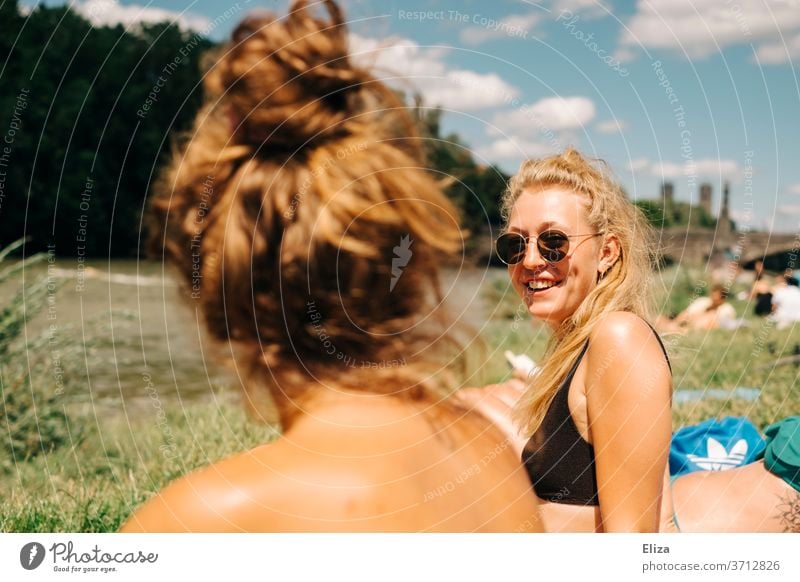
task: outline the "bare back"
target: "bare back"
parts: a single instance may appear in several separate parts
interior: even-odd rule
[[[688,474],[677,479],[671,489],[672,504],[681,532],[797,532],[800,512],[800,494],[789,485],[765,469],[762,461],[725,471],[701,471]]]
[[[390,397],[342,395],[310,408],[278,441],[234,456],[173,482],[130,518],[122,531],[542,531],[536,501],[525,474],[509,443],[494,429],[474,415],[439,406],[428,409]]]

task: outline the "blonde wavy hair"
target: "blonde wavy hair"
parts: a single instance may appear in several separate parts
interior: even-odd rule
[[[515,202],[524,191],[554,186],[560,186],[584,196],[587,202],[589,224],[598,232],[615,235],[619,241],[620,255],[617,261],[598,279],[598,283],[582,302],[576,311],[555,330],[548,344],[542,365],[531,381],[515,412],[515,418],[527,434],[534,434],[539,427],[559,387],[564,381],[595,326],[607,314],[617,311],[631,312],[646,320],[650,319],[653,307],[650,291],[652,272],[656,259],[652,253],[654,232],[642,212],[628,200],[603,161],[588,159],[570,147],[559,155],[523,162],[518,172],[510,181],[502,202],[503,215],[507,221]]]
[[[267,387],[285,428],[299,411],[310,386],[324,384],[421,399],[447,384],[435,349],[447,343],[447,323],[441,315],[438,270],[442,258],[464,249],[456,211],[424,164],[422,148],[405,105],[392,90],[350,60],[344,16],[333,0],[319,2],[293,1],[286,17],[260,12],[244,19],[233,31],[231,40],[211,56],[204,82],[207,101],[163,172],[150,207],[150,251],[174,264],[182,276],[184,292],[199,310],[212,337],[234,345],[234,362],[245,371],[247,400],[257,408],[265,400],[255,391]]]

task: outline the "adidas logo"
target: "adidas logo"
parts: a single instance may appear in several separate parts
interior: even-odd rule
[[[688,459],[696,465],[704,470],[719,471],[730,469],[741,465],[746,457],[748,446],[745,439],[741,439],[736,442],[729,453],[723,445],[713,438],[708,438],[707,443],[707,456],[705,457],[693,454],[687,454]]]

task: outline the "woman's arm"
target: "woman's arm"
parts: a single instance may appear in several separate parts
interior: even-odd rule
[[[479,388],[465,388],[458,391],[455,396],[456,401],[468,408],[479,413],[494,424],[502,433],[513,449],[515,455],[520,458],[528,437],[522,435],[512,419],[513,410],[526,388],[525,381],[515,377],[503,383],[490,385]]]
[[[650,327],[641,318],[629,313],[616,312],[603,319],[592,333],[587,358],[587,372],[585,384],[589,430],[595,452],[596,470],[603,531],[658,532],[663,478],[668,457],[671,435],[671,373],[658,341]]]

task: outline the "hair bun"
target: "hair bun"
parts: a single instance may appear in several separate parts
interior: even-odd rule
[[[219,93],[227,106],[236,131],[243,141],[268,148],[298,148],[311,141],[347,132],[346,120],[358,111],[358,94],[360,86],[371,78],[365,71],[351,66],[345,26],[341,12],[335,3],[328,0],[324,2],[329,18],[316,16],[305,0],[293,2],[288,16],[279,19],[272,13],[253,14],[243,20],[232,33],[231,43],[227,46],[218,66],[209,73],[207,84],[211,91]]]

